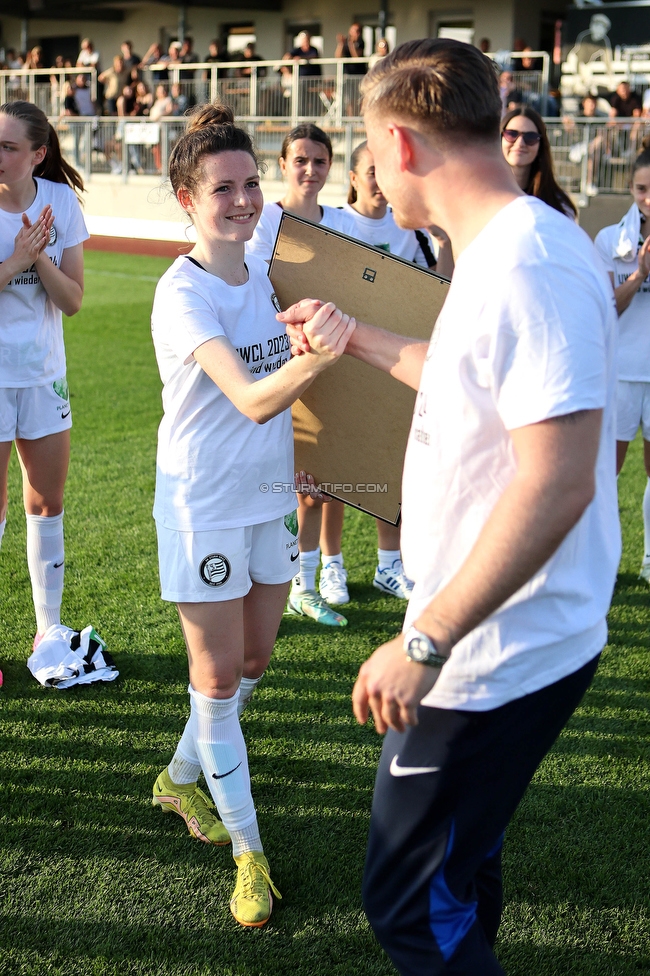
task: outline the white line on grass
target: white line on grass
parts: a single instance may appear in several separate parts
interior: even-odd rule
[[[98,270],[89,268],[85,268],[85,274],[113,277],[135,280],[154,282],[158,282],[161,276],[134,275],[125,273]]]

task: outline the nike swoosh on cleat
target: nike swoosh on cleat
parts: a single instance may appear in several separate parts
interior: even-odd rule
[[[398,756],[394,756],[390,766],[390,774],[397,777],[416,775],[440,771],[440,767],[409,767],[399,766],[397,762]]]
[[[297,552],[289,557],[292,562],[299,558],[300,553],[298,552]]]
[[[241,760],[238,765],[226,773],[224,774],[219,774],[213,773],[211,777],[217,780],[226,777],[236,771],[242,764]]]

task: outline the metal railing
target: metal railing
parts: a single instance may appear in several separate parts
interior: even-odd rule
[[[167,177],[169,153],[185,129],[185,118],[169,117],[153,122],[146,119],[106,117],[65,117],[51,122],[57,130],[64,157],[88,180],[92,174],[116,174],[126,181],[133,175],[156,175]],[[262,179],[273,181],[281,179],[278,159],[283,140],[292,127],[291,120],[267,120],[263,122],[244,120],[240,121],[250,132],[262,164]],[[366,137],[363,125],[355,121],[349,121],[338,127],[324,126],[332,141],[333,160],[329,178],[331,182],[339,184],[347,183],[351,153],[356,145]]]
[[[600,193],[615,194],[628,194],[632,166],[636,157],[642,148],[642,140],[650,131],[650,119],[604,119],[566,118],[562,120],[546,120],[547,129],[556,176],[563,189],[574,196],[582,206],[586,205],[590,198]]]
[[[63,111],[66,92],[66,84],[81,74],[89,77],[90,97],[94,103],[97,99],[97,72],[95,68],[73,67],[74,68],[6,69],[0,70],[0,104],[16,100],[26,100],[35,104],[49,116],[59,116]]]
[[[548,113],[549,80],[550,74],[550,55],[544,51],[529,51],[525,52],[507,52],[505,58],[503,53],[489,53],[487,56],[493,59],[502,70],[510,70],[513,76],[513,91],[519,91],[523,97],[523,101],[544,116]],[[517,68],[517,61],[524,61],[541,62],[541,69],[530,69],[524,70],[521,66]]]

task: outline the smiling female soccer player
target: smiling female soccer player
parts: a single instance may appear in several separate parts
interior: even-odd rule
[[[80,309],[83,295],[83,242],[88,236],[75,191],[84,189],[81,177],[61,157],[57,135],[42,111],[27,101],[13,101],[0,106],[0,541],[5,530],[7,507],[7,477],[12,441],[16,444],[23,473],[23,493],[27,524],[27,553],[37,624],[34,647],[49,626],[59,623],[64,574],[63,498],[69,460],[71,415],[66,374],[62,313],[72,316]]]
[[[355,321],[324,304],[316,314],[327,335],[310,356],[291,359],[284,327],[279,326],[266,261],[244,254],[263,208],[256,157],[248,132],[235,126],[230,108],[208,105],[196,110],[170,157],[170,179],[177,199],[196,227],[197,243],[189,256],[179,257],[158,283],[152,315],[153,339],[163,385],[164,414],[159,431],[155,504],[162,597],[177,604],[189,659],[191,714],[172,760],[155,782],[153,803],[183,816],[192,835],[214,844],[232,843],[239,874],[230,907],[240,925],[262,926],[270,917],[274,887],[262,846],[250,786],[247,755],[239,718],[268,664],[296,565],[297,529],[294,491],[268,491],[275,484],[293,485],[293,440],[290,407],[316,376],[342,354]],[[217,819],[207,798],[196,785],[201,768],[223,823]]]

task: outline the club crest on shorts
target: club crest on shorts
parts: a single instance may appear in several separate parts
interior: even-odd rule
[[[225,584],[230,577],[231,573],[231,567],[227,558],[221,554],[216,553],[208,555],[204,558],[200,565],[199,574],[202,580],[206,585],[217,587]]]
[[[54,245],[57,241],[58,237],[57,231],[54,225],[50,228],[48,240],[46,247],[50,247]]]
[[[284,524],[286,528],[294,537],[298,535],[298,529],[297,510],[294,511],[284,516]]]
[[[67,401],[69,400],[69,390],[66,375],[60,379],[53,382],[52,387],[54,391],[62,400]]]

